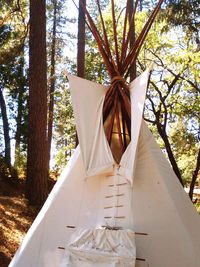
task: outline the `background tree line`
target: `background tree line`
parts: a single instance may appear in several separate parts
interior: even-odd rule
[[[76,135],[73,115],[66,76],[66,70],[88,79],[103,83],[109,82],[106,71],[95,42],[84,20],[84,11],[79,7],[79,17],[71,13],[73,3],[69,0],[30,1],[24,0],[17,1],[3,0],[0,4],[0,166],[0,178],[13,183],[26,182],[26,195],[32,204],[42,204],[48,195],[48,178],[56,176],[67,162],[75,146]],[[144,117],[169,160],[178,178],[182,184],[190,187],[190,196],[192,200],[194,186],[197,181],[200,167],[200,147],[199,143],[200,129],[200,85],[199,71],[200,67],[200,38],[199,34],[200,16],[198,1],[190,1],[178,0],[165,2],[159,15],[151,30],[143,47],[134,70],[138,75],[147,67],[152,66],[151,78],[149,84]],[[138,11],[133,27],[133,37],[138,34],[155,1],[149,1],[139,0]],[[109,40],[112,43],[111,14],[109,1],[101,0],[103,15],[106,21]],[[120,21],[126,1],[118,1],[115,8],[118,13],[117,30],[122,31]],[[87,1],[91,14],[100,26],[100,18],[94,1]],[[53,165],[50,153],[55,155]],[[78,42],[78,50],[74,48]]]

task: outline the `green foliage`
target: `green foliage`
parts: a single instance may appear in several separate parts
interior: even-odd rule
[[[168,0],[167,3],[167,14],[166,18],[168,23],[169,24],[173,26],[181,26],[185,32],[191,36],[191,34],[196,38],[197,38],[199,43],[199,28],[200,22],[199,18],[200,16],[199,1],[197,0]]]
[[[198,153],[199,148],[197,135],[196,137],[194,133],[195,132],[189,132],[187,128],[188,128],[188,121],[183,119],[180,115],[177,122],[172,123],[171,129],[169,133],[169,138],[172,144],[176,144],[173,147],[173,151],[183,178],[184,178],[185,184],[189,185],[194,170],[196,166],[196,156]]]
[[[47,3],[47,32],[47,50],[48,54],[47,58],[48,68],[48,76],[50,76],[51,67],[51,59],[52,45],[53,31],[52,31],[54,19],[54,11],[56,6],[56,21],[55,56],[55,76],[50,78],[55,78],[54,79],[55,83],[54,102],[54,112],[53,135],[53,139],[51,153],[52,155],[50,167],[59,172],[62,167],[64,167],[68,161],[72,151],[75,145],[75,129],[68,85],[67,79],[65,74],[67,68],[73,73],[73,68],[74,62],[71,60],[69,60],[69,56],[65,51],[67,46],[67,52],[71,53],[74,49],[74,45],[75,35],[70,30],[75,27],[73,24],[76,20],[68,13],[69,16],[65,16],[68,10],[68,1],[65,2],[60,0],[48,0]],[[49,88],[50,86],[50,79],[49,80]]]
[[[198,213],[200,214],[200,203],[199,203],[195,204],[195,206],[196,208]]]
[[[0,66],[0,85],[3,89],[6,96],[7,109],[9,116],[10,128],[11,138],[15,139],[16,129],[19,112],[21,113],[21,119],[19,123],[20,139],[21,143],[20,146],[20,150],[26,157],[27,137],[27,113],[28,115],[27,106],[27,98],[28,94],[27,81],[27,74],[26,68],[24,64],[23,54],[14,59],[8,63]],[[19,105],[21,106],[19,111]],[[18,164],[21,165],[19,161]]]
[[[0,64],[8,63],[11,61],[22,51],[25,39],[27,35],[27,23],[26,19],[27,13],[27,0],[21,1],[2,1],[0,4],[0,43],[1,47],[0,52]]]
[[[57,151],[55,159],[55,164],[54,168],[57,169],[64,167],[71,156],[72,152],[75,147],[76,134],[75,127],[74,117],[71,103],[71,99],[68,84],[66,80],[66,77],[63,77],[63,79],[59,86],[57,88],[55,94],[55,112],[54,135],[54,141],[56,148]]]

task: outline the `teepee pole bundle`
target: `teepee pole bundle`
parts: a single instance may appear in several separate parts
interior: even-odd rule
[[[130,10],[131,0],[127,0],[125,10],[123,29],[122,40],[119,39],[117,28],[119,17],[116,21],[115,1],[111,0],[111,13],[113,32],[113,42],[109,42],[109,40],[105,21],[103,17],[100,0],[96,0],[97,8],[99,13],[101,34],[86,6],[82,0],[79,0],[86,15],[86,22],[95,39],[107,70],[110,77],[111,84],[105,97],[103,112],[103,116],[104,124],[109,118],[109,123],[107,123],[107,138],[109,143],[111,145],[113,129],[117,129],[118,135],[118,139],[122,154],[124,152],[129,142],[131,138],[131,129],[130,131],[131,122],[130,93],[126,80],[130,74],[131,68],[135,63],[138,55],[148,33],[164,0],[159,0],[153,11],[147,20],[138,36],[135,39],[131,47],[129,46],[131,38],[132,25],[134,24],[136,12],[139,0],[135,1],[133,6],[132,15]],[[129,141],[127,138],[127,132],[129,137]],[[120,41],[122,45],[119,45]],[[113,43],[113,48],[111,43]]]

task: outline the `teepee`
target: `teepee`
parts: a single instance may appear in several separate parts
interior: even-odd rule
[[[131,65],[135,60],[146,35],[157,13],[162,1],[159,2],[155,9],[128,54],[122,50],[119,62],[115,61],[110,53],[104,25],[104,41],[100,36],[86,8],[85,11],[89,25],[96,39],[111,78],[111,86],[105,86],[68,74],[73,105],[79,141],[79,145],[76,149],[66,168],[53,189],[14,257],[9,267],[76,267],[80,266],[89,267],[95,266],[102,267],[116,266],[137,267],[200,267],[200,218],[160,149],[142,118],[145,98],[149,75],[148,69],[128,85],[125,80],[129,72]],[[127,48],[128,33],[121,46]]]

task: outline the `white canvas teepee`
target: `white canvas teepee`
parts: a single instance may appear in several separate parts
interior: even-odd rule
[[[66,267],[83,266],[87,267],[96,266],[106,267],[110,266],[143,267],[147,266],[154,267],[200,267],[200,219],[193,206],[154,139],[146,124],[142,119],[142,114],[148,76],[148,71],[139,76],[130,86],[131,98],[131,128],[132,140],[123,155],[119,164],[115,162],[105,136],[102,121],[102,109],[107,87],[73,76],[69,75],[70,84],[80,145],[76,150],[68,165],[59,179],[10,264],[9,267]]]

